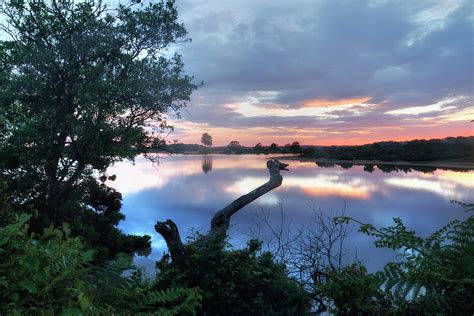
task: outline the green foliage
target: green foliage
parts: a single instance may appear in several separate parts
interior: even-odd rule
[[[415,232],[407,230],[400,218],[394,218],[395,226],[386,228],[377,228],[370,224],[364,224],[348,217],[341,217],[336,219],[337,222],[346,222],[351,220],[360,224],[360,231],[376,238],[375,245],[379,247],[384,247],[404,251],[403,261],[388,264],[378,275],[383,280],[383,288],[392,299],[392,308],[400,312],[419,314],[472,314],[474,310],[474,252],[474,216],[471,215],[463,221],[456,220],[449,223],[428,237],[424,238],[417,236]],[[468,212],[472,211],[472,204],[458,203]]]
[[[115,314],[116,312],[128,314],[142,313],[162,315],[193,315],[200,304],[201,296],[197,290],[185,288],[169,288],[161,290],[153,290],[154,284],[144,277],[142,271],[131,265],[131,256],[123,255],[100,266],[91,265],[94,252],[85,250],[79,238],[68,237],[69,226],[65,224],[62,230],[49,228],[41,235],[29,235],[28,230],[29,215],[21,215],[15,222],[0,229],[0,302],[0,313],[8,315],[13,314],[63,314],[67,315],[96,314]],[[131,273],[130,277],[122,277],[125,271]]]
[[[125,159],[132,159],[139,153],[161,140],[159,134],[169,128],[164,116],[171,114],[179,115],[196,86],[190,77],[183,74],[183,64],[178,54],[167,59],[162,52],[173,43],[187,40],[185,27],[179,23],[174,1],[151,2],[145,5],[135,2],[109,7],[99,0],[77,1],[9,1],[2,2],[1,19],[3,23],[0,45],[0,175],[14,212],[39,212],[31,221],[31,230],[38,232],[51,225],[58,227],[65,221],[72,223],[81,220],[81,228],[73,227],[73,233],[86,236],[88,230],[111,232],[94,239],[110,241],[121,233],[113,227],[123,217],[115,207],[113,212],[99,210],[93,199],[97,184],[94,175],[105,171],[112,163]],[[86,220],[91,218],[103,225],[99,228]],[[105,196],[100,203],[107,203]],[[125,242],[125,250],[131,243]],[[120,250],[117,244],[111,248]],[[107,221],[110,227],[104,230]]]
[[[7,193],[6,187],[7,187],[6,183],[0,178],[0,227],[5,226],[10,223],[14,221],[15,218],[14,213],[11,206],[11,198]]]
[[[126,217],[120,211],[122,204],[122,195],[114,189],[107,186],[103,183],[99,184],[95,181],[91,181],[88,185],[86,198],[82,200],[91,207],[79,211],[69,215],[68,219],[71,223],[71,231],[73,235],[82,237],[89,248],[93,248],[97,250],[96,260],[103,259],[111,259],[119,252],[130,253],[138,250],[143,251],[149,251],[150,236],[141,236],[125,235],[115,226]]]
[[[142,270],[136,269],[132,270],[132,275],[128,278],[116,277],[121,274],[111,273],[110,265],[108,268],[99,270],[98,289],[99,294],[95,302],[100,302],[100,311],[104,313],[120,312],[125,314],[142,313],[161,315],[195,315],[196,311],[199,307],[202,298],[198,290],[187,288],[169,288],[161,290],[154,289],[154,283],[144,277]],[[123,272],[123,267],[118,270]]]
[[[287,276],[284,265],[275,264],[270,253],[258,253],[260,243],[252,239],[246,248],[237,250],[227,249],[228,245],[221,236],[199,236],[186,245],[186,255],[184,261],[178,264],[169,262],[169,258],[165,256],[157,265],[160,272],[158,276],[157,288],[180,287],[186,287],[199,288],[203,297],[202,306],[200,313],[210,315],[302,315],[309,313],[309,298],[300,285]]]
[[[320,283],[317,284],[317,290],[319,295],[321,295],[331,302],[330,306],[334,306],[336,308],[330,308],[330,312],[347,315],[375,314],[379,314],[390,307],[390,303],[387,299],[381,288],[383,281],[376,275],[369,274],[364,266],[359,263],[356,263],[338,270],[336,269],[328,269]]]
[[[28,215],[21,215],[16,222],[7,226],[0,228],[0,252],[1,256],[0,271],[0,313],[34,313],[59,311],[65,308],[74,308],[78,310],[85,310],[92,299],[92,293],[86,278],[89,268],[88,263],[92,258],[92,253],[84,250],[81,241],[76,238],[65,238],[66,234],[59,230],[47,228],[41,236],[32,237],[28,234],[26,222],[30,219]]]

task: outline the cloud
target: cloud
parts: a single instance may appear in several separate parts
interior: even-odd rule
[[[345,105],[349,105],[365,103],[370,100],[370,97],[363,97],[359,98],[346,99],[332,100],[319,99],[307,100],[302,103],[304,107],[329,107]]]
[[[344,126],[358,127],[362,132],[377,124],[409,126],[422,117],[443,117],[443,123],[449,120],[444,116],[467,110],[472,105],[474,76],[472,70],[474,66],[474,16],[470,1],[369,1],[357,0],[344,2],[301,0],[296,3],[285,1],[262,2],[246,0],[235,2],[214,0],[210,1],[178,0],[177,5],[193,41],[179,46],[178,50],[183,56],[187,71],[206,84],[194,95],[184,119],[190,122],[204,124],[208,127],[236,129],[254,127],[297,127],[301,129],[318,126],[334,132]],[[451,107],[442,107],[437,111],[416,111],[448,99],[460,100]],[[412,128],[413,138],[418,137],[416,128]],[[458,133],[467,133],[465,128]],[[388,130],[387,138],[392,137]]]

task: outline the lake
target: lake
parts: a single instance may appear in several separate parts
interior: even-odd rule
[[[231,219],[230,242],[236,247],[240,247],[260,229],[259,236],[266,237],[268,232],[257,217],[267,213],[269,222],[277,226],[281,221],[281,208],[285,214],[284,225],[295,230],[308,228],[313,218],[315,209],[329,215],[336,215],[345,209],[345,214],[361,221],[379,226],[391,225],[393,217],[401,217],[408,228],[415,230],[422,236],[426,236],[454,219],[467,217],[462,208],[449,201],[474,202],[474,171],[437,170],[428,172],[409,170],[397,170],[385,166],[373,169],[362,166],[319,166],[313,162],[303,162],[281,159],[290,164],[289,172],[282,171],[283,184],[242,209]],[[108,183],[123,193],[123,212],[127,218],[119,226],[127,234],[148,234],[152,236],[152,253],[147,257],[136,257],[136,263],[150,270],[166,249],[165,241],[154,230],[155,222],[171,219],[179,226],[182,238],[192,235],[193,230],[204,232],[208,230],[211,217],[219,210],[240,196],[252,190],[267,181],[269,177],[265,161],[272,156],[260,155],[176,155],[161,157],[157,165],[142,157],[137,157],[135,163],[123,162],[117,164],[107,172],[117,175],[117,180]],[[355,227],[346,240],[347,261],[362,260],[371,271],[381,269],[386,262],[397,259],[393,252],[387,249],[376,249],[371,238],[358,233]]]

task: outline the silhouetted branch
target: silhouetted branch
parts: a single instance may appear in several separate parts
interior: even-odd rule
[[[244,207],[261,196],[278,187],[282,184],[282,177],[280,174],[280,170],[287,170],[288,164],[282,163],[275,159],[267,161],[267,167],[269,170],[270,178],[267,182],[250,192],[240,197],[215,214],[211,220],[211,229],[210,233],[225,233],[229,227],[231,216]]]
[[[179,231],[176,224],[171,220],[169,219],[164,222],[157,222],[155,226],[155,230],[162,235],[165,240],[169,250],[173,262],[179,262],[184,257],[185,253],[185,248],[181,240],[180,236]]]
[[[270,191],[278,187],[282,184],[282,177],[280,174],[280,170],[289,170],[285,168],[289,165],[274,159],[267,161],[267,167],[269,170],[270,178],[267,182],[250,192],[240,197],[218,212],[214,215],[211,221],[211,229],[209,234],[213,234],[217,233],[222,234],[226,234],[230,221],[232,215],[256,199]],[[181,240],[177,226],[172,220],[169,219],[164,222],[157,222],[155,226],[155,230],[162,235],[166,242],[173,262],[179,262],[185,256],[185,247]]]

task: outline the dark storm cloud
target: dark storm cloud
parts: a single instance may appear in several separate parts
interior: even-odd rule
[[[177,0],[178,8],[193,40],[179,48],[189,72],[205,82],[205,87],[198,91],[185,118],[195,122],[206,122],[212,125],[233,127],[248,126],[285,126],[298,120],[299,127],[319,120],[314,117],[275,117],[269,116],[245,117],[225,104],[240,102],[256,91],[277,91],[273,99],[260,102],[262,108],[300,108],[305,100],[318,99],[334,100],[366,96],[381,106],[376,110],[368,110],[365,119],[380,118],[389,110],[432,104],[449,97],[473,95],[474,44],[472,45],[474,16],[473,4],[469,1],[415,1],[411,2],[403,1],[267,1],[213,1]],[[338,121],[352,115],[348,112],[341,112]],[[470,105],[464,102],[456,107],[463,109]]]

